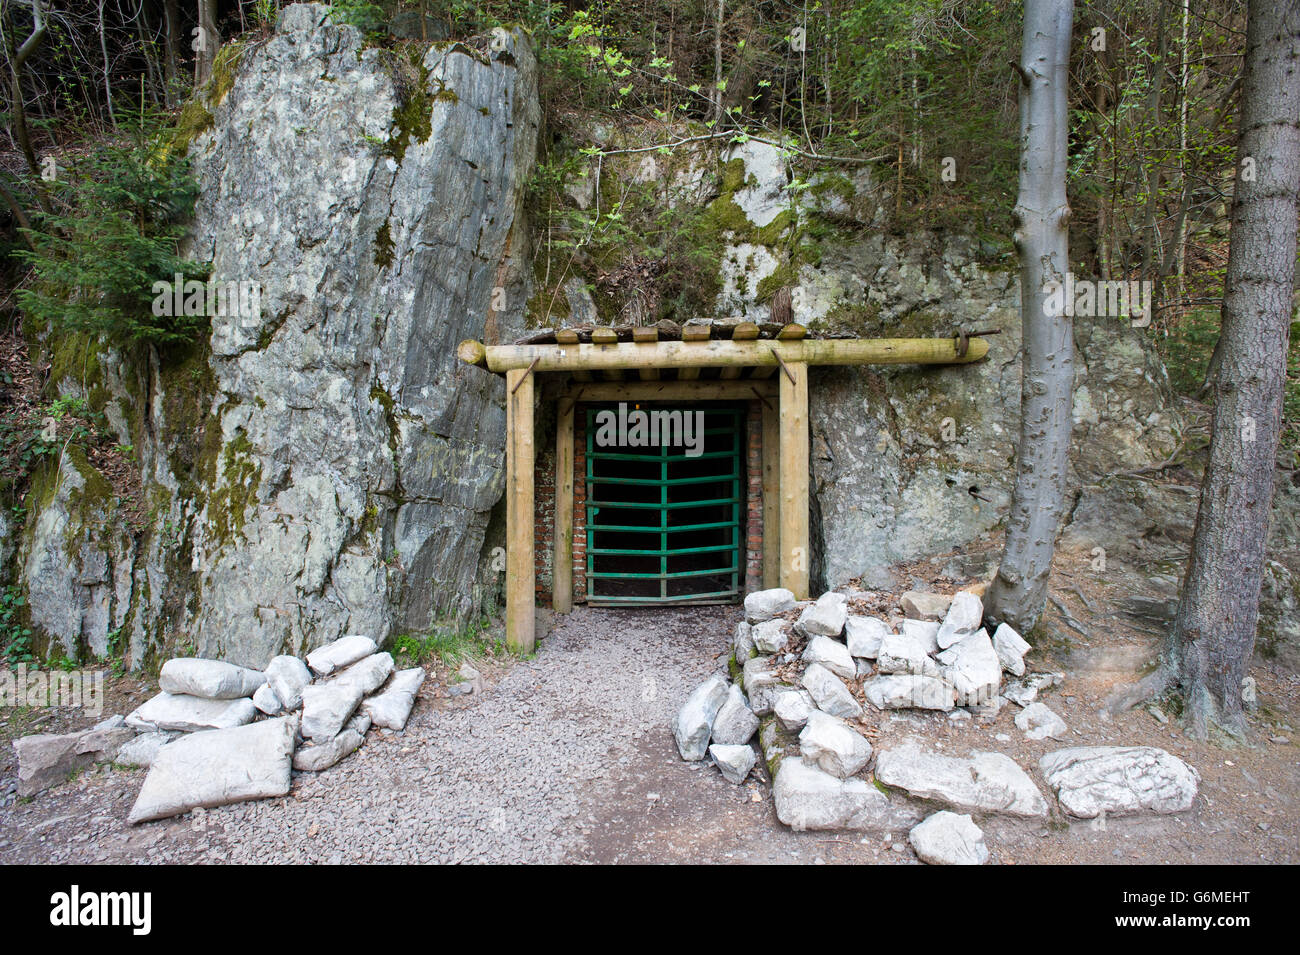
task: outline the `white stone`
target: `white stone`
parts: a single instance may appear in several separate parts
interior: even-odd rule
[[[269,684],[263,684],[254,692],[252,700],[256,708],[265,715],[275,716],[282,714],[286,708]]]
[[[327,683],[304,687],[301,732],[306,739],[327,740],[337,736],[358,706],[362,697],[362,692],[358,686]]]
[[[938,622],[944,617],[953,599],[949,596],[925,592],[913,591],[907,591],[900,597],[900,604],[906,618],[913,619]]]
[[[798,757],[787,757],[781,761],[773,787],[774,799],[778,820],[796,831],[838,829],[891,831],[912,825],[921,815],[908,805],[895,804],[881,791],[861,778],[839,779]]]
[[[1196,797],[1199,776],[1193,768],[1164,750],[1152,747],[1072,747],[1046,754],[1039,761],[1040,770],[1066,812],[1078,818],[1094,818],[1100,814],[1121,815],[1143,812],[1167,814],[1190,809]]]
[[[295,657],[283,655],[274,657],[266,667],[265,674],[269,685],[279,699],[285,710],[290,711],[298,709],[302,703],[302,690],[312,682],[312,675],[305,663]]]
[[[921,861],[934,865],[981,865],[989,859],[989,853],[983,838],[983,833],[968,815],[942,811],[932,815],[909,831],[909,842]]]
[[[726,680],[720,675],[715,674],[693,691],[679,710],[673,725],[674,737],[682,759],[690,761],[703,760],[706,754],[714,721],[727,698],[728,692]]]
[[[946,711],[952,709],[955,704],[956,692],[952,686],[938,677],[905,674],[879,676],[864,685],[865,698],[875,707],[882,710],[911,708]]]
[[[751,710],[740,686],[734,684],[729,687],[726,698],[713,723],[711,738],[713,742],[723,745],[738,745],[747,744],[759,727],[759,719]]]
[[[809,715],[806,725],[799,736],[800,752],[803,759],[815,763],[822,771],[842,779],[854,775],[866,766],[872,755],[870,743],[846,721],[814,709]]]
[[[797,732],[805,726],[810,713],[816,710],[815,704],[806,690],[798,689],[788,689],[776,693],[772,711],[781,727],[789,732]]]
[[[775,695],[780,691],[789,687],[772,670],[774,663],[772,656],[757,656],[744,663],[742,678],[743,686],[753,712],[760,717],[771,713]]]
[[[846,642],[850,655],[856,658],[876,659],[883,640],[890,632],[889,626],[882,620],[872,617],[850,615],[847,619],[845,627]]]
[[[128,817],[130,824],[177,815],[198,807],[211,807],[253,799],[284,795],[289,791],[297,717],[291,716],[234,728],[197,732],[166,744],[159,749]]]
[[[396,672],[382,692],[363,701],[361,705],[363,711],[371,720],[375,726],[396,730],[403,729],[413,708],[417,692],[427,677],[423,668],[417,666]]]
[[[164,732],[160,731],[139,734],[121,746],[117,754],[116,761],[124,765],[150,768],[162,747],[183,735],[176,732]]]
[[[743,783],[758,760],[752,746],[739,744],[713,744],[708,747],[708,752],[726,780],[737,785]]]
[[[246,698],[231,700],[213,700],[186,695],[162,692],[149,700],[125,717],[128,726],[141,731],[175,730],[186,732],[237,727],[251,722],[258,713],[252,701]]]
[[[936,622],[908,619],[901,621],[900,632],[910,638],[919,641],[923,641],[928,653],[932,654],[938,652],[939,648],[937,640],[937,636],[940,624]]]
[[[996,696],[1001,685],[1002,668],[986,630],[980,629],[975,633],[967,636],[939,654],[937,659],[943,667],[942,677],[956,688],[958,705],[972,705],[982,703]]]
[[[1044,689],[1063,683],[1063,674],[1035,673],[1027,676],[1020,680],[1009,682],[1002,691],[1002,696],[1008,700],[1022,707],[1027,706],[1036,699],[1039,692]]]
[[[789,637],[789,623],[779,618],[760,623],[752,627],[751,638],[754,646],[758,653],[766,655],[777,653],[784,647]]]
[[[1000,813],[1026,818],[1045,816],[1048,812],[1047,802],[1030,777],[1012,759],[1001,753],[975,752],[965,759],[924,752],[914,743],[907,743],[896,748],[878,752],[874,776],[884,785],[902,789],[917,798],[937,801],[961,810]]]
[[[928,655],[932,652],[933,642],[930,635],[909,630],[905,625],[903,632],[886,634],[882,639],[876,660],[879,671],[883,673],[899,673],[938,676],[940,672],[940,666]]]
[[[820,664],[811,664],[803,673],[801,683],[821,711],[843,718],[856,718],[862,715],[862,707],[842,681],[830,671]]]
[[[320,676],[327,676],[376,652],[377,648],[374,639],[361,635],[348,635],[338,639],[307,654],[306,661],[311,670]]]
[[[738,623],[733,640],[733,651],[736,661],[742,665],[757,651],[753,640],[751,624],[743,620]]]
[[[826,636],[814,636],[809,641],[802,656],[804,662],[810,664],[820,664],[842,679],[851,680],[856,677],[856,665],[846,646],[838,641]]]
[[[993,635],[993,645],[998,658],[1004,670],[1016,676],[1022,676],[1025,671],[1024,655],[1032,648],[1010,624],[1002,623],[996,629]]]
[[[979,597],[970,592],[959,592],[954,597],[936,635],[937,644],[940,649],[948,648],[979,630],[983,614],[983,606]]]
[[[828,592],[817,599],[815,603],[804,609],[797,622],[796,629],[801,633],[810,637],[819,636],[838,637],[843,631],[847,619],[846,596],[840,593]]]
[[[393,671],[394,663],[391,653],[383,652],[369,655],[333,676],[329,682],[337,686],[354,686],[361,690],[363,696],[372,693],[385,683]]]
[[[249,697],[267,681],[263,673],[217,660],[194,658],[175,658],[164,663],[159,676],[159,688],[165,692],[173,694],[183,694],[215,700],[227,700]]]
[[[1061,717],[1043,703],[1033,702],[1014,717],[1016,725],[1025,732],[1027,738],[1031,740],[1040,740],[1046,738],[1059,738],[1067,731],[1067,725]]]
[[[747,623],[757,624],[794,609],[796,605],[794,594],[789,590],[782,587],[748,593],[744,601],[744,607]]]
[[[371,724],[370,716],[358,712],[335,737],[300,747],[294,754],[292,763],[294,770],[318,772],[336,764],[360,747]]]

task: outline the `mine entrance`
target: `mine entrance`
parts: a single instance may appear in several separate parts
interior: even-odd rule
[[[726,603],[740,598],[744,584],[742,519],[745,512],[744,434],[745,413],[742,407],[720,404],[681,406],[643,402],[588,406],[586,426],[586,463],[587,599],[590,606]]]

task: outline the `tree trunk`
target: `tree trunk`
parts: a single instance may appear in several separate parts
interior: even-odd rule
[[[988,594],[988,615],[1026,632],[1034,628],[1045,606],[1053,552],[1063,510],[1072,415],[1073,361],[1072,320],[1051,300],[1052,285],[1063,286],[1068,268],[1068,224],[1070,212],[1066,192],[1068,118],[1067,84],[1073,10],[1073,0],[1026,0],[1021,64],[1016,68],[1021,78],[1020,101],[1021,154],[1015,240],[1021,264],[1021,300],[1023,333],[1021,425],[1016,477],[1002,561]]]
[[[179,76],[177,62],[177,45],[179,40],[180,18],[177,0],[164,0],[163,6],[164,26],[164,56],[163,60],[164,82],[164,101],[169,110],[179,104]]]
[[[1250,0],[1237,161],[1254,159],[1254,178],[1237,176],[1224,297],[1221,362],[1216,381],[1211,443],[1190,558],[1165,660],[1168,676],[1184,692],[1189,732],[1204,739],[1211,724],[1238,738],[1245,732],[1241,685],[1254,644],[1277,451],[1280,437],[1297,240],[1297,195],[1300,183],[1300,3]]]
[[[217,13],[216,8],[217,0],[197,0],[198,28],[200,32],[196,35],[195,84],[196,88],[207,82],[211,77],[213,65],[220,42],[216,19]]]

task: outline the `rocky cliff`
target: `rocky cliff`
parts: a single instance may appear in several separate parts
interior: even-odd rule
[[[214,281],[256,281],[261,287],[260,316],[214,318],[210,345],[181,368],[141,368],[135,381],[105,382],[115,394],[110,418],[139,451],[151,514],[140,535],[114,532],[114,516],[86,493],[85,464],[67,458],[52,478],[28,530],[22,556],[34,623],[67,652],[105,653],[111,633],[125,631],[136,663],[165,645],[258,667],[279,652],[299,653],[351,631],[379,638],[473,609],[492,580],[479,561],[492,509],[500,496],[504,421],[502,384],[457,364],[453,346],[464,337],[511,338],[521,326],[528,276],[528,237],[521,200],[533,163],[539,119],[535,58],[523,36],[502,33],[491,49],[446,42],[408,58],[364,46],[355,28],[329,25],[325,8],[311,4],[286,7],[275,34],[232,55],[228,91],[200,93],[200,107],[210,109],[189,148],[201,188],[191,256],[213,262]]]
[[[958,328],[1000,328],[986,362],[964,367],[816,369],[811,380],[814,582],[819,591],[856,579],[885,581],[890,565],[960,547],[998,527],[1010,498],[1019,406],[1019,297],[1013,256],[966,236],[890,231],[891,196],[866,167],[802,180],[792,155],[774,143],[703,141],[663,154],[625,130],[595,129],[609,156],[576,164],[557,192],[571,223],[530,228],[523,206],[538,146],[537,62],[525,36],[505,33],[477,44],[437,43],[405,53],[366,47],[354,28],[329,24],[323,6],[287,6],[272,37],[223,53],[223,72],[188,108],[189,149],[201,187],[190,256],[214,262],[214,279],[260,284],[260,315],[214,319],[210,339],[183,359],[132,364],[110,353],[54,361],[61,392],[98,396],[115,431],[139,456],[141,514],[132,522],[88,460],[72,452],[36,476],[21,535],[0,534],[7,559],[30,594],[30,618],[52,652],[101,656],[124,648],[132,665],[185,651],[260,667],[277,653],[299,654],[351,631],[381,639],[494,606],[504,430],[502,381],[454,358],[458,340],[510,341],[537,324],[606,320],[668,308],[654,287],[619,288],[610,275],[655,274],[631,229],[601,247],[590,209],[682,213],[690,276],[659,275],[695,305],[677,320],[765,320],[777,290],[790,288],[793,317],[820,335],[946,336]],[[1135,328],[1112,317],[1079,320],[1073,476],[1079,518],[1067,540],[1123,550],[1125,534],[1105,514],[1126,507],[1135,519],[1174,510],[1189,524],[1195,500],[1129,500],[1102,478],[1165,459],[1178,444],[1181,426],[1162,368]],[[1276,627],[1293,639],[1296,578],[1275,560],[1269,587],[1288,607]]]

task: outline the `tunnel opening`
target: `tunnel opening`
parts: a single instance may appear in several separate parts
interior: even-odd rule
[[[668,605],[733,602],[741,598],[745,585],[744,524],[746,498],[745,407],[721,403],[676,406],[650,402],[626,402],[588,407],[586,435],[586,513],[587,603],[592,606]]]

